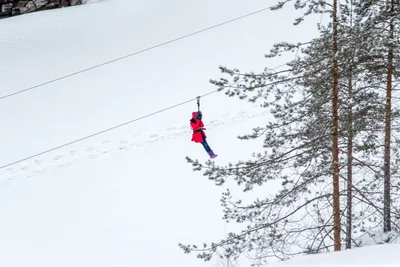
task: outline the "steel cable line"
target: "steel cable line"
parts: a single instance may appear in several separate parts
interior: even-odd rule
[[[0,170],[11,166],[22,162],[48,153],[65,147],[93,137],[104,133],[124,126],[143,119],[157,114],[176,107],[183,105],[199,98],[200,97],[204,97],[209,95],[218,91],[218,89],[213,91],[212,91],[203,95],[180,103],[160,110],[143,116],[123,123],[109,128],[92,134],[86,136],[69,142],[50,149],[44,151],[27,157],[4,165],[0,166]]]
[[[157,111],[132,120],[126,122],[109,128],[83,137],[66,143],[50,149],[41,152],[10,163],[0,166],[0,170],[4,169],[11,166],[22,162],[54,151],[79,142],[110,131],[124,126],[143,119],[165,111],[185,104],[198,99],[212,94],[220,91],[220,89],[216,89],[205,94],[185,101],[163,109]],[[286,63],[275,67],[269,70],[273,71],[285,65]],[[274,73],[270,74],[267,74],[266,77],[274,75]]]
[[[180,37],[158,44],[120,57],[91,67],[74,72],[39,84],[32,86],[16,92],[5,95],[0,97],[0,101],[10,97],[41,87],[67,78],[89,71],[98,68],[112,63],[118,61],[134,56],[165,45],[196,35],[233,22],[262,12],[267,10],[271,8],[271,6],[264,8],[255,11],[235,18],[215,25],[202,29]]]

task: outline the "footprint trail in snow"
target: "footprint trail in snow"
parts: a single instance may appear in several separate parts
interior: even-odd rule
[[[149,145],[162,141],[174,139],[181,136],[191,136],[191,131],[190,126],[186,125],[185,126],[173,127],[161,131],[153,132],[134,133],[116,140],[105,140],[95,145],[88,145],[68,150],[64,148],[60,151],[22,162],[4,169],[0,169],[0,183],[4,184],[18,178],[30,178],[36,175],[44,173],[51,170],[56,170],[74,165],[80,163],[84,160],[91,160],[110,156],[119,152]],[[257,117],[266,115],[267,111],[263,110],[257,113],[248,114],[247,112],[243,111],[235,115],[227,114],[216,120],[209,121],[207,124],[209,128],[216,128],[222,125],[231,124]]]

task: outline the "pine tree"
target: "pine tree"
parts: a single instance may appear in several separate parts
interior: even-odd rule
[[[193,166],[195,171],[200,171],[217,185],[223,185],[228,179],[235,181],[246,192],[250,192],[254,187],[267,185],[273,181],[281,181],[281,189],[274,195],[248,203],[235,199],[229,189],[224,193],[221,202],[224,209],[224,220],[247,224],[241,232],[229,234],[227,238],[203,247],[179,244],[185,252],[197,251],[199,257],[209,261],[215,252],[232,260],[245,252],[252,252],[256,265],[271,257],[286,259],[299,253],[317,253],[332,249],[341,250],[340,217],[345,215],[339,209],[339,196],[347,197],[346,205],[342,205],[342,209],[347,210],[346,247],[351,248],[351,242],[356,243],[351,233],[355,228],[366,232],[366,218],[380,211],[367,192],[372,179],[376,179],[375,164],[366,160],[371,155],[376,155],[380,147],[377,143],[378,138],[375,132],[384,128],[381,122],[384,117],[380,95],[374,87],[375,76],[366,76],[375,59],[371,52],[373,45],[366,33],[362,18],[355,19],[355,25],[343,23],[354,13],[343,14],[340,22],[333,20],[326,28],[320,27],[320,37],[305,43],[291,44],[284,42],[275,44],[267,58],[274,57],[286,52],[300,52],[300,56],[286,65],[290,68],[274,72],[267,69],[260,73],[241,73],[238,69],[220,68],[228,77],[210,81],[228,96],[259,103],[263,107],[269,109],[275,118],[266,125],[253,129],[253,133],[239,137],[244,140],[263,137],[265,153],[255,153],[253,159],[222,167],[210,161],[202,164],[197,160],[187,159]],[[307,14],[322,12],[327,3],[320,1],[309,1]],[[339,177],[348,183],[346,190],[339,191]],[[347,166],[347,176],[339,175],[338,166]],[[353,173],[360,173],[364,171],[366,176],[353,180]],[[333,30],[336,23],[336,50],[332,43],[335,35]],[[336,232],[334,243],[330,240],[332,231]],[[296,1],[298,8],[306,6]],[[303,18],[298,18],[294,24],[300,23]],[[290,0],[275,7],[280,8]],[[339,149],[345,152],[339,157]],[[374,224],[376,220],[371,220],[370,225]],[[335,81],[332,85],[326,81]],[[332,183],[332,174],[336,183]]]
[[[391,165],[391,138],[392,130],[391,132],[392,116],[392,94],[393,64],[394,36],[394,17],[390,18],[389,27],[388,49],[387,66],[387,86],[386,93],[385,132],[385,146],[384,169],[384,226],[383,228],[384,232],[390,232],[392,228],[391,225],[391,172],[390,163]],[[395,9],[395,0],[391,0],[390,9],[390,13],[393,17]]]
[[[395,25],[400,23],[400,14],[398,8],[398,1],[394,0],[387,1],[370,1],[360,6],[358,12],[363,14],[364,25],[371,33],[369,37],[370,41],[375,43],[374,50],[371,56],[370,64],[367,67],[368,72],[374,82],[383,88],[384,87],[386,92],[385,97],[384,120],[385,124],[384,128],[383,177],[383,226],[383,232],[390,232],[392,229],[391,209],[393,200],[391,193],[392,188],[391,183],[391,179],[392,173],[395,169],[393,162],[398,160],[392,158],[392,153],[393,149],[391,146],[394,133],[392,129],[393,120],[396,118],[398,111],[393,109],[393,95],[394,81],[395,77],[399,77],[397,71],[399,63],[395,55],[400,53],[399,47],[399,40],[398,28],[396,33]],[[396,149],[394,149],[396,158]]]
[[[224,72],[234,76],[233,80],[239,87],[227,86],[228,80],[214,83],[224,88],[231,87],[226,91],[229,96],[237,95],[243,99],[247,97],[246,93],[252,92],[258,88],[263,88],[249,100],[253,102],[261,97],[265,99],[264,106],[270,108],[278,122],[270,123],[264,128],[255,129],[253,134],[241,137],[243,139],[256,138],[262,131],[265,136],[264,147],[268,149],[264,155],[258,154],[254,161],[240,162],[235,166],[231,165],[226,168],[216,167],[213,163],[209,163],[208,170],[204,173],[211,179],[215,180],[217,184],[223,184],[226,176],[233,176],[239,185],[245,184],[244,191],[249,191],[256,185],[261,185],[269,180],[282,179],[283,189],[271,199],[265,199],[243,207],[238,207],[239,202],[234,202],[229,191],[223,195],[222,204],[225,209],[225,219],[239,222],[250,221],[255,222],[249,229],[238,235],[233,234],[226,240],[221,241],[217,246],[211,245],[211,253],[205,253],[200,256],[208,260],[218,246],[225,246],[225,254],[236,253],[244,249],[251,236],[257,236],[251,242],[249,249],[256,244],[264,249],[267,244],[273,244],[272,252],[279,257],[285,258],[291,253],[289,248],[282,248],[282,242],[290,238],[294,239],[308,231],[318,247],[331,247],[324,244],[330,232],[324,233],[331,225],[331,220],[325,221],[324,216],[319,210],[319,203],[328,208],[332,194],[327,192],[318,192],[314,195],[311,188],[320,183],[325,183],[325,178],[319,179],[330,173],[329,152],[329,143],[330,129],[326,121],[326,108],[320,108],[329,105],[327,94],[331,91],[326,83],[330,79],[329,62],[330,50],[326,48],[329,40],[323,38],[312,43],[319,51],[311,49],[303,51],[309,55],[306,61],[294,61],[288,64],[293,69],[272,73],[267,71],[259,75],[249,74],[240,74],[238,70],[220,69]],[[300,231],[296,229],[298,218],[307,206],[312,206],[313,211],[311,217],[317,217],[321,225],[305,225]],[[282,43],[275,46],[268,57],[278,55],[281,49],[288,51],[299,48],[301,44],[294,45]],[[291,166],[299,170],[299,177],[291,178],[284,170]],[[188,159],[194,166],[197,171],[203,167],[199,162]],[[307,86],[311,83],[315,85],[310,90],[302,92],[299,87]],[[304,202],[293,211],[291,206],[300,201]],[[300,101],[291,101],[296,96],[300,96],[304,99]],[[285,152],[281,147],[287,145],[293,147]],[[274,94],[275,101],[268,101],[268,96]],[[302,250],[312,251],[306,243]],[[182,245],[186,252],[191,251],[190,247]],[[280,234],[289,228],[294,228],[285,234]],[[268,252],[263,255],[258,258],[269,257]],[[266,230],[270,231],[268,235],[261,234]],[[317,97],[308,97],[316,93]],[[309,200],[307,194],[313,194]],[[244,211],[238,216],[240,209]],[[308,163],[311,167],[305,167]],[[241,83],[237,82],[242,79]]]
[[[338,28],[337,13],[338,5],[337,0],[333,0],[333,52],[333,83],[332,102],[333,124],[332,138],[333,138],[332,152],[333,178],[333,206],[334,228],[334,245],[335,251],[341,251],[341,243],[340,234],[341,230],[340,215],[340,204],[339,181],[339,117],[338,113],[339,97],[339,73],[338,50],[338,45],[337,41],[338,37]]]

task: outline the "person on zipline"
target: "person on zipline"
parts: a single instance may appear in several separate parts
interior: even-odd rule
[[[202,121],[202,114],[201,110],[196,112],[192,112],[192,118],[190,121],[191,128],[193,129],[193,133],[191,141],[195,142],[196,143],[201,143],[208,154],[209,154],[210,158],[214,158],[217,157],[212,150],[208,144],[206,140],[206,135],[204,131],[205,130],[204,125]]]

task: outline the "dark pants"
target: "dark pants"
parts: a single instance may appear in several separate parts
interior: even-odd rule
[[[206,151],[208,152],[206,153],[210,153],[212,151],[206,140],[207,139],[203,137],[203,141],[201,143]]]

